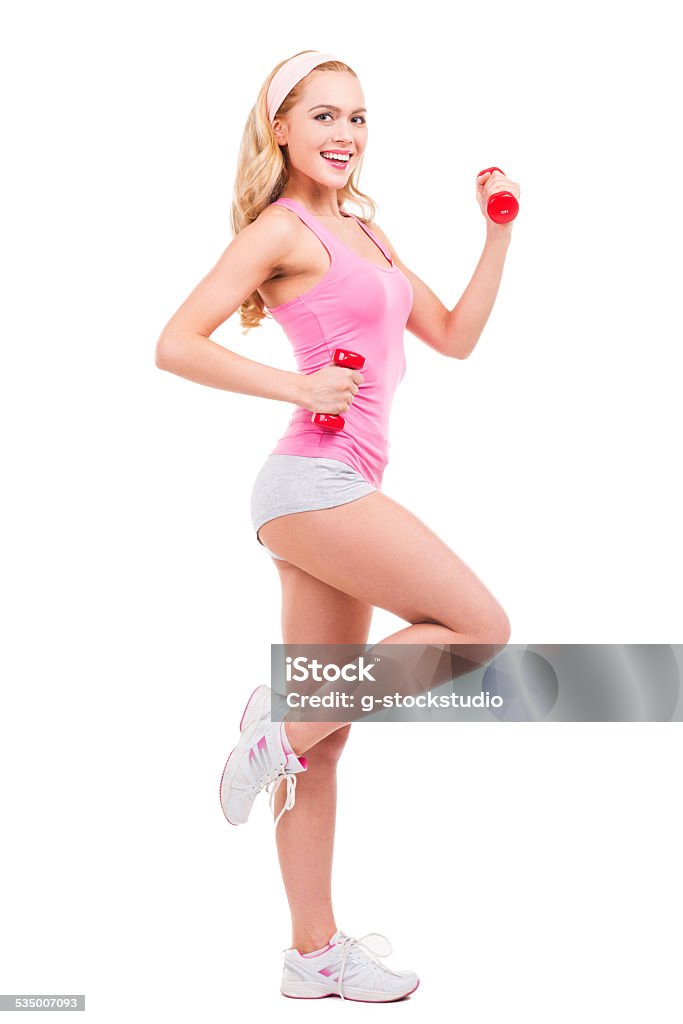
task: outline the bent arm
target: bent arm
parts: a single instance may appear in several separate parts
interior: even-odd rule
[[[156,344],[155,363],[157,367],[205,386],[297,404],[301,396],[301,375],[263,364],[240,355],[213,341],[209,335],[238,310],[243,301],[278,269],[292,242],[290,219],[266,211],[236,236],[211,270],[195,288],[164,328]]]
[[[457,351],[459,358],[464,359],[472,352],[480,337],[488,320],[498,292],[510,239],[509,234],[507,237],[487,238],[482,254],[472,277],[456,306],[448,313],[445,323],[445,342],[448,347]]]
[[[156,360],[157,366],[197,383],[231,392],[256,396],[297,404],[301,396],[300,374],[284,370],[246,358],[226,348],[203,335],[183,333],[176,336],[171,335],[160,338]]]

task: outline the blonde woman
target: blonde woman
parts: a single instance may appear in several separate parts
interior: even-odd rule
[[[244,129],[232,210],[233,241],[165,327],[157,345],[157,366],[204,385],[296,405],[288,427],[256,477],[250,501],[256,538],[272,558],[281,582],[284,644],[367,644],[373,606],[385,608],[409,623],[382,644],[507,644],[510,628],[504,609],[469,567],[416,516],[381,491],[382,476],[388,461],[390,403],[405,371],[403,337],[405,328],[446,357],[464,359],[475,345],[494,305],[512,226],[494,224],[485,215],[487,198],[502,185],[519,196],[519,186],[496,173],[478,179],[476,196],[486,220],[486,244],[472,280],[456,308],[450,311],[402,261],[374,218],[374,202],[358,188],[360,165],[368,143],[368,112],[358,77],[347,63],[319,51],[303,51],[278,65],[263,85]],[[240,737],[226,764],[221,782],[221,805],[234,826],[246,822],[256,795],[266,787],[274,804],[278,855],[292,918],[292,946],[286,950],[281,992],[291,997],[316,998],[332,994],[364,1001],[394,1001],[417,989],[417,974],[388,968],[377,945],[339,930],[332,907],[331,880],[336,798],[336,766],[350,731],[350,722],[273,721],[270,687],[260,685],[250,696],[240,722]],[[243,357],[211,341],[210,334],[238,310],[245,331],[258,326],[268,314],[281,325],[294,349],[298,372],[283,371]],[[364,355],[363,368],[333,362],[338,349]],[[341,429],[328,429],[311,419],[314,413],[343,418]],[[344,208],[349,199],[370,210],[360,218]]]

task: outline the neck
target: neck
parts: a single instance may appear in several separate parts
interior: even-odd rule
[[[282,198],[292,199],[302,205],[315,216],[341,219],[337,192],[322,189],[314,191],[298,188],[290,179],[281,194]]]

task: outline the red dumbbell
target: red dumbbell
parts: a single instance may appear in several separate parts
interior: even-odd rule
[[[519,209],[519,202],[511,192],[504,190],[491,194],[487,204],[487,213],[490,219],[495,223],[502,224],[510,222],[517,216]],[[478,177],[488,172],[499,171],[503,174],[506,173],[497,167],[491,167],[479,172]]]
[[[335,365],[358,370],[363,368],[365,361],[365,357],[357,353],[348,350],[340,349],[335,349],[333,355],[333,361]],[[311,422],[327,430],[340,430],[344,428],[345,422],[343,416],[332,414],[314,413],[311,418]]]

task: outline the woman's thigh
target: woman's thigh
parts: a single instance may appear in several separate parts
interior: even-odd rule
[[[283,643],[288,645],[287,655],[297,657],[297,645],[323,644],[330,645],[325,652],[333,664],[337,656],[343,661],[363,654],[368,643],[373,607],[339,590],[286,561],[273,560],[280,576],[282,591],[282,627]],[[337,729],[307,751],[309,762],[314,758],[315,762],[335,764],[343,751],[351,726],[347,724]],[[345,645],[342,651],[336,645]],[[301,651],[308,656],[311,651]]]
[[[353,597],[316,577],[297,566],[286,561],[273,560],[280,577],[282,592],[282,627],[283,643],[290,645],[303,644],[358,644],[361,652],[368,640],[373,611],[372,605]]]
[[[455,631],[475,638],[509,634],[509,622],[501,605],[468,565],[413,513],[380,491],[375,492],[335,508],[301,512],[278,517],[261,526],[259,533],[264,544],[275,553],[310,575],[365,604],[383,608],[411,623],[438,622]]]

